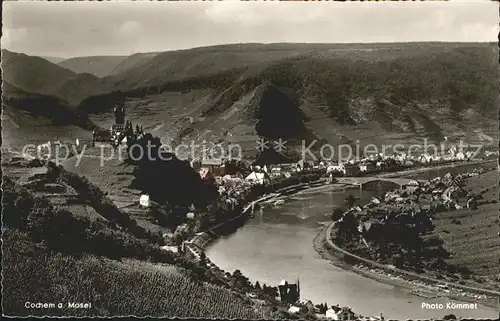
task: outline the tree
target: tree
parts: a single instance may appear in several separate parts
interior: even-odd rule
[[[272,297],[277,297],[279,294],[278,288],[277,287],[269,286],[266,290],[268,295]]]
[[[331,217],[332,221],[336,221],[343,217],[343,212],[344,212],[340,207],[339,209],[338,207],[334,209],[331,215]]]
[[[242,276],[242,274],[240,270],[238,269],[236,269],[233,273],[233,277],[238,277]]]
[[[342,236],[345,240],[349,240],[353,238],[352,237],[358,233],[358,222],[356,218],[353,213],[349,213],[343,216],[345,217],[339,225],[338,233],[341,238]]]
[[[256,281],[255,286],[254,286],[256,290],[261,290],[261,287],[259,281]]]
[[[193,204],[198,207],[202,207],[210,203],[219,195],[216,186],[212,184],[204,183],[197,172],[192,169],[188,162],[178,159],[175,154],[167,152],[161,148],[161,143],[160,139],[148,133],[141,138],[135,141],[133,145],[129,146],[127,163],[136,165],[133,174],[135,178],[132,184],[135,187],[149,194],[151,198],[161,204],[168,204],[187,207]]]
[[[349,208],[353,207],[356,201],[355,197],[352,195],[350,194],[346,197],[345,202],[346,206]]]
[[[453,314],[447,314],[449,315],[445,315],[443,319],[446,320],[455,320],[458,318]]]

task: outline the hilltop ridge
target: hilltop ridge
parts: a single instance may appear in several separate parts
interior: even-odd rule
[[[326,140],[331,143],[365,141],[378,143],[385,141],[410,143],[425,138],[438,142],[445,138],[490,142],[496,140],[496,108],[498,101],[496,84],[500,78],[497,69],[498,51],[493,43],[412,43],[390,44],[284,44],[239,44],[214,46],[146,54],[136,54],[123,59],[109,75],[101,78],[88,74],[78,74],[39,58],[16,54],[5,65],[6,80],[23,90],[53,95],[66,100],[83,113],[106,114],[116,102],[124,102],[133,113],[139,114],[146,107],[156,118],[175,113],[172,102],[161,98],[170,93],[192,99],[192,104],[199,107],[187,111],[193,119],[201,119],[197,124],[183,124],[177,133],[164,132],[161,136],[185,137],[182,132],[210,131],[215,139],[224,139],[227,132],[245,135],[259,134],[256,125],[263,122],[262,115],[246,111],[259,109],[268,100],[260,98],[263,87],[275,88],[276,92],[292,93],[294,101],[291,115],[277,107],[272,107],[290,129],[301,127],[301,138]],[[29,80],[22,78],[32,68],[36,76]],[[191,95],[199,91],[204,91],[203,101]],[[23,68],[15,67],[22,61],[28,61]],[[225,124],[216,122],[217,117],[225,119]],[[46,81],[54,77],[58,81]]]

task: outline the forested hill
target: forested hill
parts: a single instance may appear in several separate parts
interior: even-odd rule
[[[498,47],[492,43],[402,43],[392,44],[246,44],[215,46],[148,54],[137,54],[124,59],[110,75],[100,78],[87,74],[77,74],[40,58],[3,52],[8,59],[2,63],[8,81],[22,90],[58,96],[84,112],[98,113],[109,111],[114,103],[138,99],[153,101],[164,92],[178,92],[182,95],[192,90],[207,90],[211,93],[209,103],[204,105],[201,116],[223,117],[236,103],[244,107],[239,121],[234,120],[234,125],[266,123],[262,116],[287,112],[293,128],[303,127],[301,135],[320,138],[337,136],[344,126],[370,134],[382,131],[386,136],[403,135],[432,138],[438,141],[447,136],[466,137],[477,131],[473,136],[488,137],[494,136],[498,102]],[[270,88],[282,94],[273,95],[280,101],[289,95],[288,107],[269,107],[269,98],[260,98],[263,93],[269,93]],[[168,109],[169,104],[157,102],[152,113]],[[356,137],[345,135],[337,139],[351,141]],[[257,110],[269,108],[277,110],[261,112]],[[264,134],[277,137],[279,132]]]

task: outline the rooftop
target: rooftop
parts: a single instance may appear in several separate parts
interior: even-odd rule
[[[212,165],[219,166],[223,164],[223,163],[222,159],[218,158],[220,159],[206,159],[202,160],[202,164],[203,166],[208,165]]]

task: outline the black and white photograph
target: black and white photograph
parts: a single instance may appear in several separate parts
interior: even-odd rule
[[[383,321],[388,320],[472,320],[500,318],[499,127],[499,5],[498,1],[106,1],[4,1],[2,13],[1,65],[2,71],[2,314],[9,317],[118,317],[123,316],[201,319]]]

